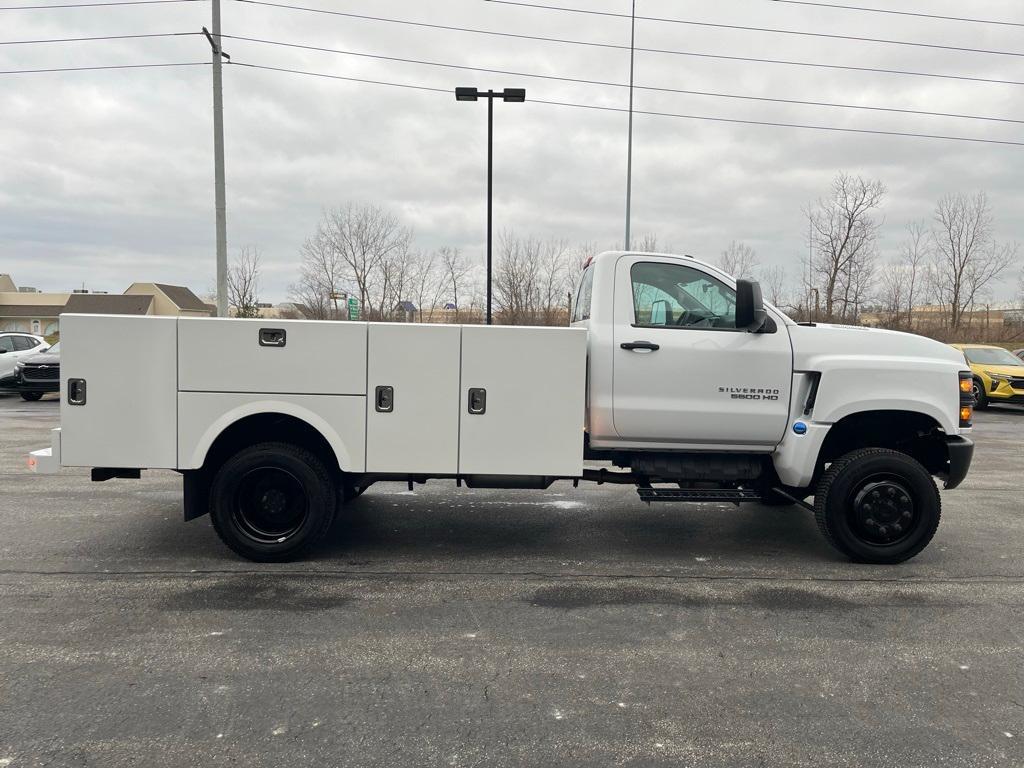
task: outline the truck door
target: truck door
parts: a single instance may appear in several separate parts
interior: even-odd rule
[[[792,351],[787,327],[775,316],[771,332],[751,333],[735,328],[735,286],[698,264],[664,257],[625,255],[618,260],[615,270],[613,377],[613,407],[615,432],[625,441],[684,448],[773,445],[782,438],[788,418],[792,368]]]

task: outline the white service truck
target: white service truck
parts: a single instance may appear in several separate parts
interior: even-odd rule
[[[186,521],[208,514],[225,545],[252,561],[286,561],[307,552],[327,531],[338,509],[375,482],[447,479],[472,488],[545,489],[557,480],[632,484],[644,502],[746,502],[801,505],[813,513],[825,538],[844,555],[861,562],[896,563],[914,556],[929,543],[940,521],[940,498],[933,476],[956,488],[971,462],[971,374],[958,350],[923,337],[874,329],[796,323],[762,300],[759,287],[690,257],[612,251],[596,257],[583,271],[568,328],[76,315],[62,315],[61,428],[53,430],[51,447],[31,453],[29,464],[40,473],[64,467],[92,467],[92,480],[137,477],[144,467],[181,472]]]

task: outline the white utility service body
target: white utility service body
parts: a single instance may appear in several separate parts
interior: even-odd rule
[[[444,477],[475,487],[544,488],[559,478],[635,484],[643,501],[723,501],[803,504],[813,494],[817,520],[829,542],[854,559],[897,563],[925,547],[938,524],[939,501],[932,474],[956,487],[971,461],[969,401],[962,388],[969,372],[959,351],[922,337],[863,328],[799,325],[762,300],[756,282],[736,280],[695,258],[611,251],[594,259],[583,272],[568,328],[79,315],[62,315],[61,428],[54,431],[51,448],[33,452],[29,462],[41,473],[67,466],[92,467],[94,480],[136,476],[140,469],[175,469],[185,476],[185,519],[211,512],[216,530],[230,547],[252,559],[287,559],[310,547],[342,503],[379,481],[421,482]],[[104,339],[119,338],[117,353],[104,354]],[[607,462],[602,469],[584,468],[584,460]]]

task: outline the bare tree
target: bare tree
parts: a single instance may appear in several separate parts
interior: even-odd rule
[[[302,258],[299,281],[290,288],[290,297],[294,302],[307,306],[315,319],[330,319],[335,317],[338,297],[348,291],[350,284],[346,264],[334,246],[331,238],[328,233],[325,221],[321,221],[315,234],[304,242],[300,250]]]
[[[236,316],[240,318],[254,318],[259,316],[260,252],[255,248],[247,246],[240,249],[230,265],[227,276],[227,286],[229,306],[234,307]]]
[[[652,253],[659,252],[659,240],[657,234],[653,233],[647,233],[640,238],[637,245],[634,249],[636,251],[648,253]]]
[[[540,264],[540,272],[538,284],[539,314],[533,321],[545,325],[556,325],[564,322],[568,304],[566,298],[572,286],[570,274],[571,254],[565,241],[558,239],[549,239],[543,243]]]
[[[531,237],[521,238],[509,231],[503,231],[499,238],[498,258],[493,277],[494,301],[504,323],[514,325],[521,325],[530,323],[538,302],[539,285],[541,278],[541,241]]]
[[[719,260],[719,267],[725,272],[737,278],[749,278],[754,276],[758,263],[755,250],[746,244],[734,240],[721,254]]]
[[[409,293],[417,307],[419,322],[431,322],[436,308],[445,290],[446,282],[442,261],[437,251],[417,253],[412,260],[412,268],[408,279],[409,285]]]
[[[947,308],[950,328],[955,330],[960,328],[965,315],[989,284],[1015,260],[1020,246],[1016,243],[997,244],[993,234],[993,218],[987,196],[983,191],[971,196],[961,193],[944,196],[938,203],[934,217],[936,225],[932,232],[934,249],[933,260],[933,279],[939,302]]]
[[[465,296],[467,285],[467,280],[471,271],[459,249],[445,246],[439,249],[437,253],[443,267],[443,277],[445,288],[450,292],[451,302],[455,308],[455,322],[461,322],[460,315],[462,309],[460,302]]]
[[[777,307],[781,308],[785,307],[787,300],[787,277],[785,267],[773,264],[764,269],[761,280],[765,297],[767,298],[768,302]]]
[[[880,182],[840,173],[834,179],[830,197],[819,201],[805,212],[809,220],[812,254],[811,269],[814,288],[822,292],[825,308],[825,319],[855,319],[873,281],[877,234],[881,224],[872,214],[882,203],[887,188]]]

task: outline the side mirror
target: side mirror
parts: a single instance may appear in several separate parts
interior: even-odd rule
[[[737,281],[736,296],[736,328],[755,334],[763,329],[769,317],[763,305],[762,293],[759,284],[755,281],[741,279]]]
[[[650,325],[661,326],[667,325],[668,309],[668,302],[665,300],[657,300],[652,303]]]

